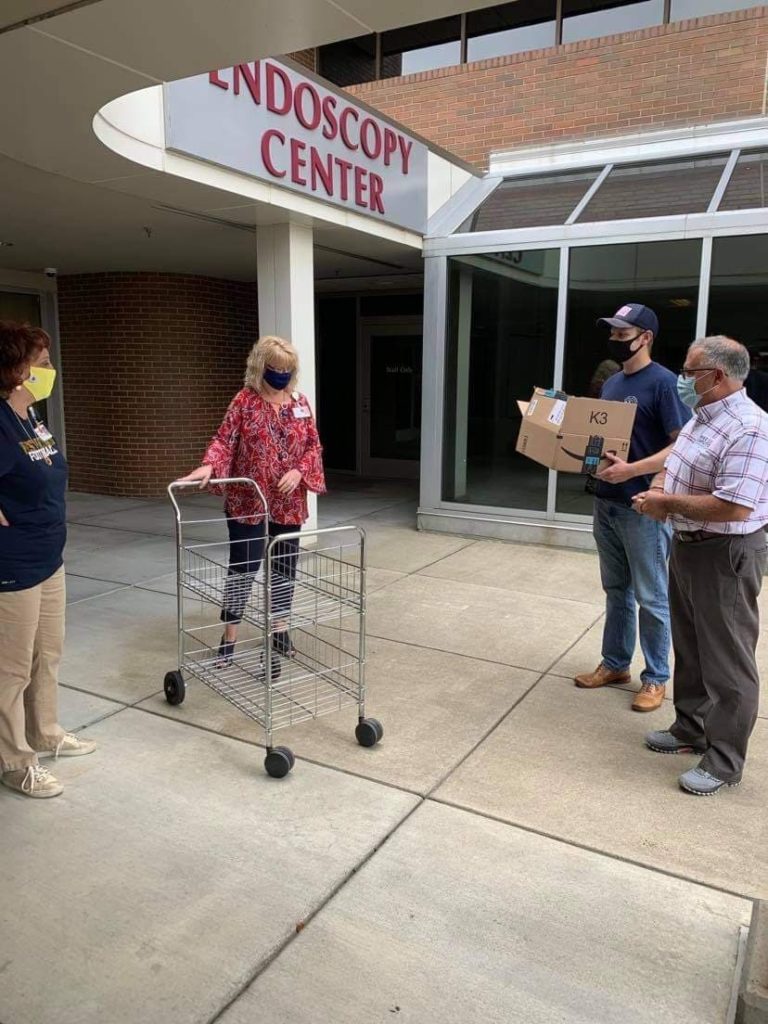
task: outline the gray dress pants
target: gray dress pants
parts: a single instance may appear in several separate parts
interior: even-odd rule
[[[766,532],[761,529],[749,535],[727,535],[688,542],[675,539],[671,549],[669,594],[674,655],[674,699],[676,719],[670,731],[679,741],[707,747],[700,766],[724,782],[736,782],[741,780],[749,739],[758,715],[759,679],[755,657],[759,628],[758,598],[766,565]]]

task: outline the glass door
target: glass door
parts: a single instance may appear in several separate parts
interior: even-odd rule
[[[515,451],[523,414],[518,403],[530,401],[534,387],[552,387],[554,376],[560,261],[559,249],[538,249],[450,258],[448,270],[448,321],[443,460],[443,500],[465,506],[479,505],[496,509],[518,509],[546,514],[549,470]]]
[[[422,344],[422,318],[384,323],[362,322],[361,398],[361,473],[367,476],[402,478],[418,478],[421,438]]]

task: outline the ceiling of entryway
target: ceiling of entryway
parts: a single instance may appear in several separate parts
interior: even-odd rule
[[[397,0],[383,5],[374,0],[282,0],[161,0],[88,0],[65,3],[48,0],[5,0],[0,11],[0,80],[6,100],[0,108],[0,244],[0,268],[35,271],[53,265],[62,273],[105,269],[158,269],[252,279],[255,272],[255,224],[276,221],[275,211],[229,196],[227,209],[217,191],[192,181],[176,181],[173,202],[157,200],[145,170],[103,146],[92,131],[93,116],[109,101],[138,89],[259,57],[284,54],[323,43],[408,24],[415,20],[413,3]],[[354,277],[419,270],[419,252],[365,233],[315,224],[319,278]],[[419,21],[487,5],[486,0],[424,0],[417,11]]]

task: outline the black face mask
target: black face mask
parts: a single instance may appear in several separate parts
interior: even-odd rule
[[[640,351],[640,348],[633,349],[632,345],[637,339],[641,337],[643,332],[625,341],[620,341],[616,339],[609,339],[607,343],[609,355],[613,359],[618,363],[622,364],[630,359]]]

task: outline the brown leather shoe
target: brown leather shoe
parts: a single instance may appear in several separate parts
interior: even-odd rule
[[[622,684],[630,681],[631,677],[629,670],[613,671],[601,662],[593,672],[581,674],[576,676],[574,681],[576,686],[582,688],[596,688],[610,684]]]
[[[660,685],[649,683],[644,683],[641,689],[637,694],[631,706],[633,711],[642,712],[648,712],[656,710],[661,707],[665,698],[666,685],[662,684]]]

